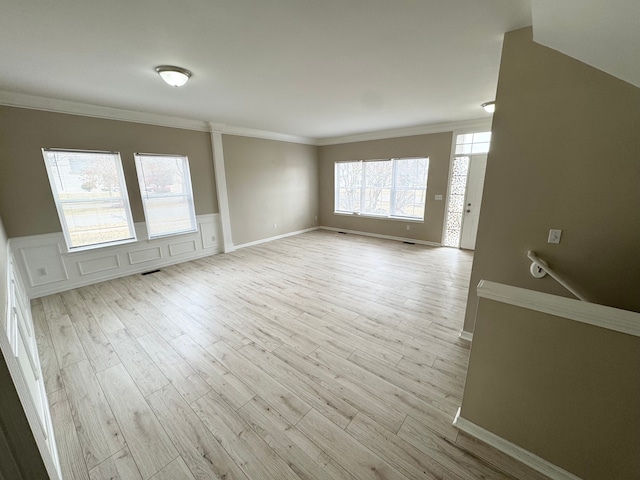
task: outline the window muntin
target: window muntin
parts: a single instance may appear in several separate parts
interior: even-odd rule
[[[120,156],[118,152],[109,152],[51,149],[42,149],[42,151],[53,195],[67,245],[68,251],[77,251],[132,241],[136,238]]]
[[[343,162],[336,162],[335,167],[335,213],[348,213],[392,218],[396,217],[423,220],[426,200],[426,193],[429,158],[405,158],[397,159]]]
[[[479,154],[488,153],[490,146],[491,136],[491,132],[480,132],[476,133],[473,133],[457,135],[456,140],[455,154]]]
[[[196,232],[197,228],[188,160],[187,156],[135,153],[136,166],[145,215],[148,234],[149,239],[173,235]]]

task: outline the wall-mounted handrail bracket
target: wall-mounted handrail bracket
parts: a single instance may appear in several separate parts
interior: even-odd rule
[[[537,278],[542,278],[547,274],[550,276],[571,293],[577,298],[582,301],[588,301],[578,293],[564,280],[554,271],[549,267],[547,262],[537,256],[535,252],[530,250],[527,254],[527,257],[533,262],[530,268],[531,275]]]

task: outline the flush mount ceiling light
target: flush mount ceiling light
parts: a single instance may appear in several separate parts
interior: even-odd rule
[[[156,67],[155,71],[159,74],[162,79],[168,84],[175,87],[180,87],[187,83],[192,74],[189,70],[179,67],[167,65],[162,65],[157,67]]]
[[[484,110],[489,113],[494,113],[495,111],[495,101],[490,101],[492,102],[486,102],[480,105],[484,108]]]

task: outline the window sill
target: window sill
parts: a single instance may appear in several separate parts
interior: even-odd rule
[[[424,219],[411,218],[407,217],[387,216],[382,216],[367,214],[350,213],[338,212],[333,212],[333,215],[338,216],[352,217],[361,218],[371,219],[386,220],[402,222],[409,223],[424,223]]]
[[[67,247],[66,254],[73,254],[78,253],[104,248],[122,245],[125,244],[134,243],[138,241],[138,239],[134,237],[134,238],[111,242],[90,245],[71,248]]]
[[[177,232],[173,232],[159,235],[151,236],[150,236],[145,240],[150,241],[171,237],[189,234],[198,233],[198,228],[196,227],[197,228]]]

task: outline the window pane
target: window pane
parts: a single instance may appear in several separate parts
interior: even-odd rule
[[[488,153],[490,146],[491,132],[477,132],[479,133],[457,135],[456,142],[455,154],[475,154]]]
[[[342,212],[360,212],[361,206],[362,171],[363,171],[362,162],[346,162],[336,163],[335,171],[336,175],[335,179],[336,185],[336,201],[335,210]]]
[[[66,221],[69,235],[73,247],[77,247],[112,242],[124,239],[131,238],[124,201],[120,199],[105,201],[73,203],[63,203],[62,207]]]
[[[69,151],[42,149],[52,190],[69,250],[98,244],[136,239],[128,201],[120,157],[118,153]]]
[[[388,216],[390,213],[390,203],[391,187],[393,175],[393,161],[370,161],[363,164],[364,171],[365,193],[365,204],[363,209],[363,213]]]
[[[425,209],[429,159],[427,158],[415,158],[411,159],[400,159],[394,160],[395,166],[394,210],[390,213],[395,216],[411,217],[416,218],[424,218],[424,209]]]
[[[181,156],[169,156],[142,154],[135,154],[136,165],[145,214],[148,234],[150,238],[175,234],[197,231],[191,183],[187,157]]]

